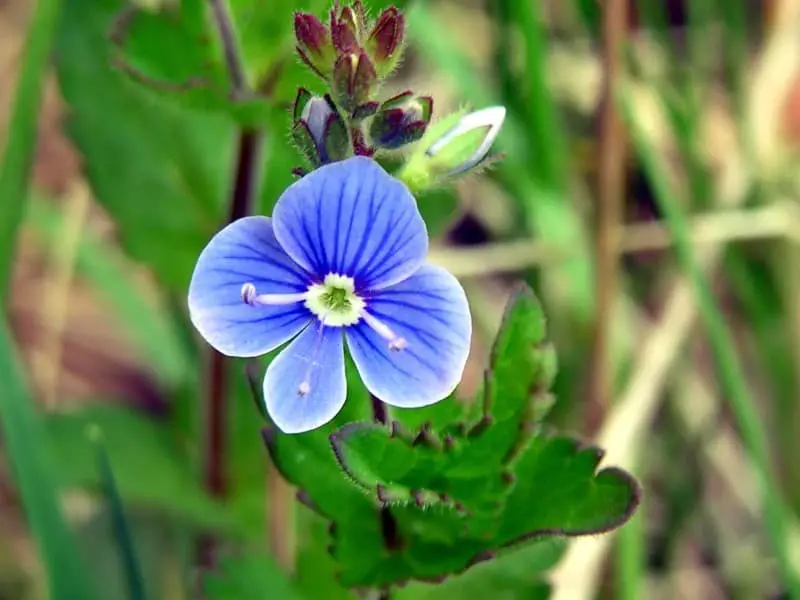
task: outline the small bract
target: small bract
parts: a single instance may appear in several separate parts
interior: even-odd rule
[[[461,378],[470,346],[471,320],[466,297],[458,281],[444,269],[424,263],[428,249],[428,234],[413,197],[406,187],[369,158],[355,157],[319,168],[289,187],[277,201],[272,218],[257,216],[237,220],[215,235],[200,255],[190,285],[188,302],[192,322],[209,344],[225,355],[239,357],[260,356],[292,340],[269,365],[263,384],[265,405],[276,426],[286,433],[298,433],[318,428],[333,419],[345,402],[344,338],[366,388],[384,403],[400,407],[428,406],[450,395]]]

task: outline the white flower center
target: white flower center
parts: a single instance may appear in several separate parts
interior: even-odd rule
[[[355,293],[355,286],[353,278],[343,275],[331,273],[325,277],[323,284],[312,284],[306,293],[305,306],[327,326],[332,327],[340,327],[354,325],[361,319],[366,305],[365,301]]]

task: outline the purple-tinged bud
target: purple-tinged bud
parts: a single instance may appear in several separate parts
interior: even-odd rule
[[[358,52],[360,48],[355,21],[350,18],[344,19],[337,16],[334,9],[331,13],[330,27],[332,42],[337,55]]]
[[[298,92],[294,113],[295,117],[292,132],[294,140],[302,152],[315,167],[346,158],[350,153],[350,144],[346,125],[336,109],[329,96],[322,97],[310,95],[307,91],[301,88]]]
[[[405,22],[404,16],[393,5],[380,14],[366,42],[365,46],[374,63],[379,76],[384,77],[390,73],[397,65],[401,57],[404,42]]]
[[[377,77],[374,67],[366,53],[361,49],[358,53],[343,54],[338,57],[334,66],[332,85],[333,93],[338,105],[342,107],[348,114],[352,115],[358,107],[368,102]]]
[[[370,135],[372,143],[378,147],[390,150],[394,150],[406,145],[417,141],[422,138],[431,119],[433,107],[433,99],[427,96],[419,97],[414,97],[412,92],[408,91],[386,101],[370,124]]]
[[[377,113],[377,112],[380,107],[380,103],[375,101],[369,101],[356,107],[353,112],[352,118],[357,121],[361,121],[370,117]]]
[[[301,59],[318,75],[326,79],[330,75],[335,55],[330,33],[327,27],[316,17],[310,14],[297,12],[294,16],[295,37],[297,42],[296,48]]]
[[[346,6],[339,9],[339,2],[335,2],[334,6],[330,12],[330,27],[333,44],[337,54],[352,53],[358,52],[361,47],[361,42],[366,32],[366,15],[364,6],[360,0],[356,0],[351,6]]]

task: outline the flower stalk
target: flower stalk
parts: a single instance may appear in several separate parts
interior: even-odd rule
[[[227,453],[227,412],[228,367],[225,357],[214,349],[209,348],[209,358],[208,381],[205,387],[207,393],[204,437],[205,446],[203,470],[205,488],[214,496],[221,498],[227,496],[227,482],[225,469]],[[257,163],[262,133],[248,127],[243,127],[238,134],[235,173],[230,195],[227,223],[230,223],[251,213],[257,172]],[[229,13],[223,0],[211,0],[212,15],[222,44],[232,90],[236,94],[247,92],[248,87],[243,61],[240,55]],[[209,536],[200,541],[199,556],[201,565],[208,568],[216,563],[216,542]]]

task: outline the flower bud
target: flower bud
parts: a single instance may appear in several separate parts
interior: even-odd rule
[[[294,17],[295,34],[297,43],[296,47],[298,54],[305,64],[323,79],[327,79],[330,75],[335,57],[331,36],[327,28],[314,15],[297,12]]]
[[[313,96],[307,90],[299,88],[294,110],[294,122],[292,130],[293,138],[302,152],[315,167],[324,164],[341,160],[350,155],[350,145],[346,125],[336,109],[330,97]]]
[[[357,0],[350,6],[346,6],[341,9],[340,16],[340,21],[345,22],[354,34],[356,39],[360,41],[365,33],[366,27],[366,13],[365,8],[361,0]]]
[[[373,60],[378,75],[383,78],[390,73],[397,65],[402,54],[402,49],[404,40],[405,22],[403,15],[393,6],[383,11],[377,20],[366,42],[365,48]]]
[[[376,72],[368,56],[362,49],[355,53],[343,54],[338,57],[334,66],[332,86],[333,93],[338,105],[351,114],[360,106],[368,102],[374,85],[376,81]]]
[[[492,145],[505,119],[506,109],[501,106],[495,106],[469,113],[462,111],[449,116],[430,127],[419,145],[419,149],[413,153],[402,170],[400,177],[413,190],[423,190],[437,185],[445,179],[462,174],[473,169],[485,160]]]
[[[337,55],[352,53],[357,53],[360,49],[360,39],[365,28],[365,15],[364,8],[359,0],[351,6],[344,6],[337,16],[336,7],[330,11],[330,26],[333,45],[336,51]]]
[[[432,115],[433,99],[429,97],[413,97],[413,92],[407,91],[385,102],[380,108],[370,125],[370,136],[373,144],[384,149],[393,150],[414,142],[422,138],[429,123]]]

